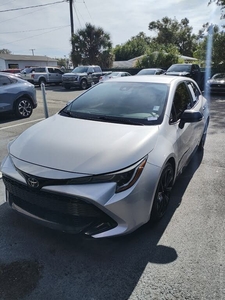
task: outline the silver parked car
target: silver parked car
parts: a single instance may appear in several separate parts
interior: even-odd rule
[[[202,149],[205,141],[209,119],[209,114],[207,102],[195,82],[191,79],[180,77],[152,75],[154,76],[131,76],[113,79],[95,85],[70,103],[57,114],[29,128],[10,144],[8,156],[4,159],[1,169],[6,190],[6,199],[11,207],[21,213],[47,226],[74,233],[81,232],[96,238],[128,234],[150,220],[156,221],[162,218],[168,206],[173,185],[176,178],[187,164],[192,154],[198,149]]]
[[[147,68],[140,70],[136,75],[160,75],[165,73],[165,70],[164,70],[160,68]]]
[[[34,85],[20,78],[19,76],[12,74],[0,72],[0,113],[10,112],[14,113],[17,117],[22,118],[27,118],[31,116],[33,109],[37,107],[36,91]]]
[[[111,72],[111,73],[100,76],[99,82],[100,82],[111,79],[117,77],[121,77],[132,76],[129,72],[123,71],[117,71],[119,72],[114,71],[116,72]]]
[[[210,92],[213,93],[225,93],[225,73],[216,73],[218,74],[214,74],[211,79],[207,80],[207,86]]]

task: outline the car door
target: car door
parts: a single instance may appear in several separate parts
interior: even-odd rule
[[[57,81],[57,77],[55,71],[54,73],[54,68],[49,67],[47,68],[48,74],[47,72],[48,78],[48,83],[53,83]]]
[[[55,79],[55,83],[61,83],[62,81],[62,74],[64,74],[60,69],[56,68],[54,68]]]
[[[196,146],[199,133],[196,137],[196,126],[199,126],[197,122],[195,123],[185,123],[183,128],[179,127],[180,120],[183,112],[188,109],[192,109],[194,105],[193,97],[190,92],[186,82],[184,81],[179,83],[174,93],[173,101],[170,116],[169,122],[172,130],[171,130],[173,137],[172,139],[174,143],[174,149],[177,157],[178,163],[178,173],[186,165],[189,158],[193,151]],[[197,106],[195,110],[198,110]]]
[[[16,88],[14,83],[18,82],[17,81],[9,78],[6,76],[4,76],[0,75],[0,112],[3,112],[8,111],[13,109],[13,104],[15,99],[18,92],[18,91]]]

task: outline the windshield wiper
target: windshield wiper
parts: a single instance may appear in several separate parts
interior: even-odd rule
[[[107,116],[99,116],[97,117],[96,118],[96,119],[104,121],[108,121],[112,122],[125,124],[140,125],[144,125],[144,124],[130,119],[117,117]]]
[[[64,116],[73,117],[73,116],[70,111],[62,110],[59,114]]]

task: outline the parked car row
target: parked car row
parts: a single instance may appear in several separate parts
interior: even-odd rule
[[[76,68],[70,73],[64,74],[58,67],[36,67],[26,68],[19,73],[14,70],[11,72],[0,72],[0,113],[12,112],[21,118],[26,118],[30,116],[37,105],[36,96],[36,92],[34,86],[36,84],[41,85],[42,83],[47,84],[53,83],[56,84],[62,84],[65,89],[69,89],[72,87],[78,87],[84,90],[90,86],[99,82],[102,82],[120,77],[127,77],[132,75],[128,72],[123,71],[117,72],[105,72],[103,73],[99,66],[81,66]],[[158,68],[145,68],[138,72],[135,76],[158,75],[163,75],[189,77],[194,77],[194,81],[199,73],[199,69],[195,65],[189,64],[178,64],[176,65],[172,65],[165,73],[165,70]],[[207,82],[207,87],[210,92],[225,92],[225,73],[217,73],[211,77]]]
[[[32,67],[26,68],[22,70],[18,69],[12,69],[4,70],[4,72],[8,72],[16,74],[23,79],[40,86],[42,83],[47,84],[55,84],[57,85],[61,84],[65,89],[69,89],[74,87],[79,88],[84,90],[94,84],[116,77],[131,76],[130,72],[124,71],[111,71],[103,72],[100,66],[92,65],[86,66],[80,66],[76,67],[73,71],[68,73],[64,73],[60,68],[47,66],[45,67]],[[204,90],[204,72],[201,71],[199,65],[195,64],[173,64],[169,69],[165,70],[161,68],[144,68],[135,75],[161,75],[163,74],[171,76],[182,76],[189,77],[195,80],[199,86],[201,90]],[[212,92],[225,92],[224,73],[217,73],[212,78],[208,79],[207,84],[208,89]]]

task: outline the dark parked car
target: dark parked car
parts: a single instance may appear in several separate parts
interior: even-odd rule
[[[213,93],[214,92],[225,92],[225,73],[218,73],[214,75],[213,74],[212,78],[207,81],[207,85],[209,89],[209,91]]]
[[[158,75],[166,73],[164,72],[166,71],[160,68],[146,68],[141,70],[135,75]]]
[[[15,113],[19,118],[28,118],[33,113],[33,109],[37,107],[36,92],[34,85],[12,74],[0,72],[0,113],[11,112]]]

